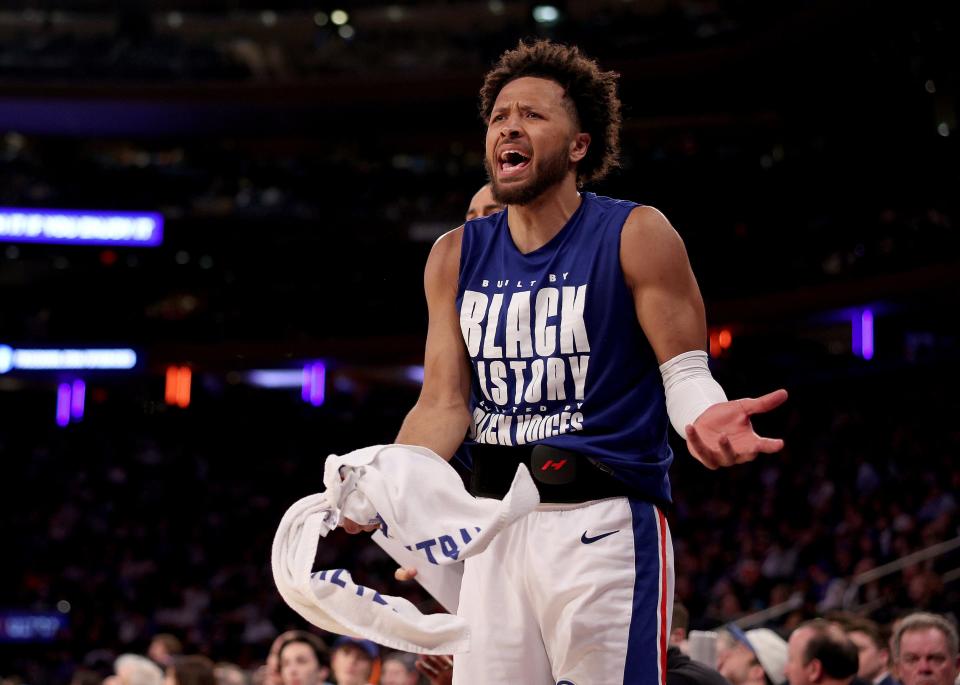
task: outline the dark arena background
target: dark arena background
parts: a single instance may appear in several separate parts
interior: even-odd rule
[[[847,611],[886,626],[913,610],[960,614],[960,403],[957,392],[960,247],[957,3],[811,0],[575,0],[535,3],[489,0],[211,1],[5,0],[0,8],[0,559],[0,683],[97,683],[111,674],[120,653],[146,654],[156,634],[173,634],[184,652],[236,664],[250,682],[278,683],[262,668],[274,638],[289,628],[309,628],[279,597],[270,572],[270,544],[282,514],[297,498],[320,490],[325,456],[392,440],[419,391],[426,326],[422,267],[434,239],[461,224],[469,199],[485,180],[478,93],[485,70],[521,38],[547,37],[576,45],[620,75],[624,112],[622,167],[592,191],[656,206],[667,215],[684,239],[707,305],[712,370],[732,398],[788,388],[789,403],[755,422],[760,433],[786,439],[784,452],[719,472],[703,469],[673,432],[675,506],[669,513],[676,549],[676,598],[688,609],[693,630],[766,626],[784,636],[805,619]],[[367,539],[337,531],[322,548],[324,568],[350,567],[361,582],[437,610],[418,585],[393,580],[394,563]]]

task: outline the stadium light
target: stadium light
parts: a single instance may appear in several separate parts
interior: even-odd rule
[[[192,373],[189,367],[185,366],[169,366],[166,372],[165,395],[165,402],[169,405],[175,405],[181,408],[185,408],[189,407],[191,400],[191,391]]]
[[[47,612],[15,611],[1,611],[0,616],[0,643],[25,643],[48,642],[55,640],[60,633],[68,627],[69,623],[67,617],[61,613]]]
[[[246,375],[246,380],[250,385],[261,388],[270,389],[283,389],[302,388],[304,381],[304,374],[303,370],[297,369],[259,369],[249,371]]]
[[[537,23],[544,24],[551,24],[556,22],[559,20],[560,14],[559,10],[553,5],[538,5],[533,8],[532,13],[534,19]]]
[[[136,366],[137,356],[135,351],[127,348],[109,349],[84,348],[80,349],[15,349],[6,345],[0,345],[0,375],[15,369],[24,371],[75,370],[129,370]]]
[[[404,371],[404,377],[408,380],[422,385],[424,381],[424,367],[421,365],[412,365],[406,367]]]
[[[304,367],[302,373],[302,399],[306,402],[318,407],[324,405],[325,397],[326,371],[324,362],[313,362]]]
[[[875,348],[874,343],[874,311],[870,308],[866,308],[861,310],[854,310],[852,317],[852,350],[855,355],[869,361],[874,357]]]
[[[723,350],[729,349],[732,343],[732,334],[729,329],[722,329],[719,333],[717,337],[719,347]]]
[[[162,244],[164,219],[157,213],[75,210],[26,209],[10,207],[0,207],[0,241],[60,244],[153,246]]]
[[[861,342],[861,356],[866,360],[871,360],[874,355],[874,318],[872,310],[866,309],[861,315]]]
[[[65,427],[70,423],[71,388],[69,383],[62,383],[58,386],[56,410],[56,424],[61,427]]]
[[[85,411],[85,395],[86,389],[85,382],[80,379],[75,379],[71,386],[70,413],[71,420],[75,421],[79,421],[83,419]]]
[[[71,383],[67,382],[59,383],[57,391],[56,418],[57,426],[66,427],[72,422],[77,422],[82,420],[84,414],[85,394],[86,389],[84,380],[77,379]]]

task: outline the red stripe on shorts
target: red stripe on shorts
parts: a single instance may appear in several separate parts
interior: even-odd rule
[[[660,508],[656,508],[658,520],[660,573],[660,627],[659,631],[660,637],[658,646],[660,663],[661,685],[665,685],[667,670],[667,607],[668,603],[666,533],[666,520]]]

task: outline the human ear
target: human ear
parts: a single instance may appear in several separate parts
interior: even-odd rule
[[[588,151],[591,140],[590,134],[586,133],[577,133],[571,142],[570,147],[570,161],[574,163],[578,163],[584,158]]]

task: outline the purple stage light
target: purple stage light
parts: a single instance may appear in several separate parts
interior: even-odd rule
[[[73,381],[70,404],[71,404],[71,419],[74,421],[79,421],[83,419],[85,408],[85,381],[78,379]]]
[[[302,400],[305,402],[309,402],[310,398],[312,383],[312,375],[311,373],[312,365],[307,365],[302,370],[301,393]]]
[[[56,422],[59,427],[64,427],[68,425],[70,421],[71,399],[71,386],[67,383],[62,383],[58,386],[57,401]]]
[[[325,364],[322,362],[314,362],[304,366],[303,373],[302,399],[314,406],[322,406],[325,400]]]
[[[852,314],[852,350],[855,355],[867,360],[871,360],[874,355],[874,313],[872,308],[854,310]]]
[[[874,355],[874,318],[872,309],[865,309],[862,313],[860,318],[861,334],[861,356],[866,360],[871,360]]]
[[[0,207],[0,241],[57,244],[72,244],[149,247],[162,244],[164,220],[161,214],[152,212],[105,211],[46,209],[29,209],[9,207]]]

